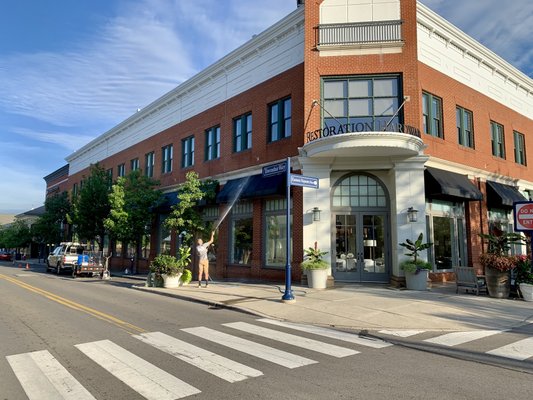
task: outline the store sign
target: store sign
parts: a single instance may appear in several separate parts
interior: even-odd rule
[[[515,231],[533,231],[533,202],[517,202],[513,204],[514,212],[514,227]]]
[[[336,126],[326,127],[305,133],[306,141],[309,142],[323,138],[340,135],[348,133],[379,132],[393,132],[404,133],[420,137],[420,131],[416,128],[408,125],[398,124],[391,124],[387,126],[383,123],[376,123],[376,127],[374,124],[366,122],[357,122],[359,123],[343,124]]]

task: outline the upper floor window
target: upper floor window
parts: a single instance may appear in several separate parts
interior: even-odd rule
[[[120,177],[124,177],[125,175],[125,163],[118,165],[117,170],[117,176]]]
[[[172,171],[173,149],[173,145],[167,145],[162,148],[162,173],[168,173]]]
[[[290,137],[292,133],[292,111],[291,98],[289,97],[278,101],[269,105],[268,107],[269,111],[269,141],[273,142],[283,138]]]
[[[457,105],[456,110],[456,119],[458,135],[458,143],[466,147],[474,148],[473,118],[472,112],[465,109]]]
[[[130,160],[130,167],[131,171],[135,171],[139,169],[140,168],[139,159],[137,158]]]
[[[234,152],[238,152],[243,151],[252,147],[252,114],[248,113],[234,119],[233,122],[234,146]]]
[[[216,159],[220,157],[220,126],[216,126],[210,128],[205,131],[206,140],[205,141],[205,161]]]
[[[194,136],[189,137],[182,140],[182,168],[185,168],[190,167],[194,165]]]
[[[153,177],[154,175],[155,156],[155,152],[150,152],[145,155],[145,175],[148,177]]]
[[[431,135],[436,137],[443,138],[442,113],[442,99],[427,92],[423,92],[422,97],[423,119],[423,129],[424,133]]]
[[[76,183],[73,184],[72,192],[72,196],[75,197],[78,195],[78,184]]]
[[[113,169],[111,168],[106,170],[107,176],[108,188],[111,189],[113,182]]]
[[[491,131],[492,151],[492,155],[504,159],[506,158],[505,153],[505,146],[504,129],[502,125],[491,120]]]
[[[525,135],[514,130],[513,134],[514,138],[514,140],[515,162],[522,165],[527,165],[526,162]]]

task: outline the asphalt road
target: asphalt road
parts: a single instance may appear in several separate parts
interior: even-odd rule
[[[95,399],[107,399],[180,398],[177,394],[165,396],[156,394],[158,389],[152,386],[141,396],[143,374],[151,374],[150,379],[157,380],[160,375],[175,383],[177,376],[184,384],[176,389],[184,398],[199,399],[458,399],[530,399],[533,391],[533,377],[530,371],[486,364],[477,360],[441,354],[396,343],[387,347],[375,348],[265,323],[250,315],[134,290],[129,280],[113,278],[110,282],[91,278],[73,279],[68,275],[58,276],[39,270],[24,271],[6,263],[0,266],[0,399],[28,399],[25,390],[38,392],[35,399],[62,399],[56,395],[46,397],[45,390],[40,388],[40,372],[22,361],[29,359],[28,353],[35,352],[48,361],[36,363],[41,370],[54,371],[47,379],[52,380],[60,374],[54,366],[58,363]],[[195,346],[213,352],[216,356],[190,356],[187,362],[146,343],[146,338],[157,337],[151,332],[159,332],[185,342],[185,352]],[[243,365],[233,368],[249,378],[232,382],[228,376],[222,378],[189,363],[220,355]],[[250,340],[244,346],[244,351],[255,351],[257,343],[276,349],[265,352],[271,355],[280,350],[291,353],[283,362],[309,364],[292,368],[227,347],[240,339]],[[305,348],[274,340],[274,333],[263,336],[241,330],[252,326],[298,335],[297,343]],[[304,338],[319,340],[317,352]],[[335,356],[335,351],[354,352]],[[92,398],[76,395],[72,399]],[[99,358],[106,354],[114,355],[104,359]],[[527,331],[522,333],[526,337],[532,335]],[[329,348],[324,343],[337,346]],[[76,390],[69,386],[66,391]]]

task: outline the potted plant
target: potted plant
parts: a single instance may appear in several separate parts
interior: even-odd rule
[[[511,277],[510,273],[516,266],[516,257],[510,256],[509,251],[512,244],[522,243],[522,237],[518,234],[499,231],[494,234],[480,234],[480,237],[488,241],[488,251],[479,256],[479,261],[484,268],[489,296],[497,298],[508,298],[510,293],[511,283]]]
[[[163,287],[168,288],[175,288],[180,286],[180,278],[186,266],[188,266],[190,262],[190,247],[186,246],[181,246],[178,250],[176,257],[169,255],[159,255],[151,262],[150,271],[154,273],[155,276],[161,276],[163,280]]]
[[[526,301],[533,302],[533,274],[531,266],[531,260],[525,255],[520,255],[516,257],[516,282],[518,283],[520,291],[524,300]]]
[[[400,266],[405,273],[407,290],[427,290],[427,285],[429,270],[431,270],[432,266],[429,262],[419,259],[419,253],[431,247],[434,244],[429,242],[423,244],[423,233],[420,234],[415,242],[407,238],[403,243],[398,244],[410,251],[404,254],[413,258],[403,261]]]
[[[192,274],[191,270],[187,269],[184,269],[182,274],[180,277],[180,285],[183,286],[187,285],[191,282],[192,278]]]
[[[306,271],[309,288],[321,289],[325,289],[327,282],[329,263],[322,258],[328,253],[317,248],[317,241],[314,247],[310,247],[306,250],[304,250],[304,256],[305,260],[301,263],[302,270]]]

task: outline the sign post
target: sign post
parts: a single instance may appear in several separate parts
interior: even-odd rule
[[[514,230],[520,232],[529,232],[531,241],[531,257],[530,272],[533,265],[533,204],[532,200],[527,202],[517,202],[513,203],[514,215]]]

